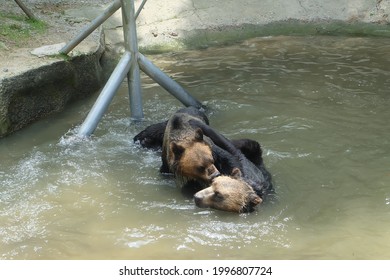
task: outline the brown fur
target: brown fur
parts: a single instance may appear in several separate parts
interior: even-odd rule
[[[196,117],[183,113],[176,113],[168,122],[164,135],[162,155],[163,164],[162,171],[168,171],[174,174],[176,178],[176,182],[179,187],[183,187],[188,181],[193,180],[198,181],[200,187],[206,186],[210,183],[212,179],[219,175],[219,171],[215,166],[210,144],[204,140],[202,130],[192,128],[187,121]]]
[[[262,202],[262,200],[248,184],[241,179],[241,171],[235,167],[232,172],[232,176],[219,176],[213,180],[211,186],[196,193],[194,197],[195,202],[198,207],[207,208],[207,207],[225,211],[241,213],[244,212],[251,212],[256,205]]]

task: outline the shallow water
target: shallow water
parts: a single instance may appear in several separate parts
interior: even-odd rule
[[[390,109],[390,39],[327,37],[270,37],[250,40],[233,46],[148,57],[207,105],[211,124],[227,136],[233,138],[249,137],[263,144],[265,164],[272,173],[278,201],[262,205],[253,213],[240,215],[198,208],[175,188],[172,178],[161,176],[158,171],[160,160],[158,152],[143,149],[132,142],[132,137],[146,126],[165,119],[182,105],[145,76],[143,86],[145,121],[137,125],[130,120],[127,93],[124,85],[91,139],[87,141],[75,141],[72,137],[96,98],[74,104],[65,112],[37,123],[22,131],[0,141],[0,259],[390,259],[390,134],[389,129]]]

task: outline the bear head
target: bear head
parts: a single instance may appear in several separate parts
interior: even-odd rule
[[[220,176],[213,179],[211,186],[200,191],[195,194],[194,197],[195,204],[199,207],[204,208],[212,208],[220,210],[240,213],[253,211],[255,206],[262,202],[262,200],[256,193],[251,186],[242,179],[241,172],[238,168],[234,168],[232,172],[231,176]]]
[[[203,140],[203,134],[201,129],[196,129],[195,132],[194,137],[179,141],[174,141],[170,143],[170,149],[171,157],[173,160],[172,165],[176,175],[209,183],[216,177],[220,175],[219,170],[215,167],[211,146]]]

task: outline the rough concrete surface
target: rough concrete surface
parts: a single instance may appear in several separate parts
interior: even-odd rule
[[[103,82],[102,55],[115,60],[124,49],[121,16],[120,9],[104,24],[104,32],[100,29],[93,33],[70,53],[68,58],[52,55],[59,45],[70,41],[92,19],[101,13],[112,2],[108,0],[22,0],[26,5],[38,18],[47,23],[47,30],[42,34],[34,34],[24,41],[16,43],[8,39],[7,34],[0,34],[0,138],[26,125],[32,121],[64,108],[69,101],[89,94],[99,89]],[[204,47],[259,36],[299,34],[303,35],[334,34],[374,36],[390,36],[390,0],[240,0],[174,0],[166,1],[148,0],[137,21],[138,40],[141,51],[154,52]],[[0,14],[24,14],[13,0],[0,0]],[[136,0],[136,10],[142,0]]]
[[[298,27],[290,32],[300,32],[297,23],[308,25],[312,24],[327,28],[324,32],[332,33],[334,22],[338,23],[336,27],[339,31],[341,23],[356,25],[353,33],[357,32],[362,24],[374,24],[376,27],[370,27],[366,35],[390,36],[389,24],[390,0],[331,0],[327,1],[315,0],[215,0],[176,0],[166,1],[148,0],[137,20],[138,39],[141,50],[154,51],[176,50],[191,47],[206,47],[212,44],[223,43],[227,40],[234,40],[259,35],[272,35],[282,32],[278,26],[282,23],[285,35],[288,35],[289,30],[284,27],[292,23]],[[116,51],[123,49],[123,44],[121,22],[121,12],[119,11],[105,24],[106,34],[106,43],[109,48]],[[98,8],[86,11],[74,10],[67,11],[69,16],[93,18],[100,12]],[[136,6],[142,1],[136,1]],[[278,23],[277,28],[272,25]],[[346,36],[350,32],[345,31]]]

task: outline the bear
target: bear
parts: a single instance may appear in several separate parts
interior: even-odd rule
[[[251,212],[254,211],[255,207],[262,202],[262,200],[253,189],[252,187],[243,180],[241,172],[238,168],[234,168],[232,172],[231,176],[225,176],[223,175],[216,178],[212,181],[211,186],[195,193],[194,198],[195,205],[201,208],[211,208],[225,211],[241,213]]]
[[[179,110],[180,113],[197,115],[198,118],[187,118],[187,129],[189,124],[203,136],[203,139],[207,140],[211,147],[215,165],[222,175],[214,178],[209,185],[202,184],[199,188],[199,183],[196,180],[192,181],[194,186],[198,183],[198,188],[192,187],[195,203],[200,207],[209,207],[227,211],[238,212],[251,212],[257,204],[261,203],[265,195],[273,192],[272,180],[271,175],[264,166],[261,147],[258,142],[250,139],[228,140],[223,136],[209,127],[209,123],[207,117],[197,109],[189,107]],[[153,148],[161,148],[163,141],[163,134],[168,122],[166,121],[161,123],[151,125],[134,137],[134,141],[140,143],[142,147]],[[206,192],[210,194],[216,190],[220,199],[219,203],[211,203],[212,200],[205,198],[209,197]],[[235,188],[235,191],[230,193],[230,199],[226,200],[222,199],[224,195]],[[233,192],[234,194],[234,201],[240,201],[241,203],[231,203]],[[207,189],[203,193],[201,189]],[[207,136],[202,132],[205,130]]]
[[[190,127],[188,123],[191,120],[196,120],[209,125],[208,117],[201,111],[194,107],[187,107],[179,110],[172,116],[170,120],[155,124],[150,125],[133,138],[134,142],[138,142],[143,148],[162,149],[162,165],[160,169],[160,173],[174,173],[177,184],[187,196],[191,196],[199,190],[209,186],[211,177],[202,179],[199,173],[204,167],[194,165],[201,162],[199,157],[200,147],[207,152],[202,155],[202,160],[210,159],[207,147],[201,141],[205,141],[211,148],[214,164],[221,174],[231,174],[233,167],[237,165],[229,153],[217,146],[207,137],[203,137],[203,132],[199,129]],[[261,149],[259,143],[253,140],[247,139],[241,139],[237,140],[231,140],[236,148],[241,150],[252,162],[261,164]],[[197,149],[187,149],[191,146],[196,143],[200,144]],[[167,151],[170,151],[170,158],[171,162],[169,164]],[[211,173],[214,178],[218,173]],[[169,136],[171,144],[167,145]],[[177,139],[173,141],[173,133]],[[179,166],[174,163],[180,162]],[[198,155],[192,155],[193,152]],[[198,160],[194,161],[197,156]],[[179,140],[180,144],[176,141]]]
[[[202,123],[207,124],[208,120],[206,116],[194,107],[180,110],[173,115],[168,121],[165,128],[162,146],[162,165],[160,169],[160,173],[173,173],[177,187],[190,189],[191,188],[196,191],[207,186],[211,183],[212,179],[220,175],[219,171],[214,164],[214,160],[210,142],[206,139],[204,139],[202,130],[198,128],[189,125],[189,120],[195,120]]]
[[[253,211],[254,206],[263,201],[265,196],[274,192],[271,175],[265,167],[261,156],[254,162],[250,161],[242,152],[241,150],[234,146],[232,142],[214,129],[207,125],[196,120],[190,120],[189,122],[194,128],[201,129],[205,136],[209,137],[216,146],[228,152],[230,161],[233,166],[232,173],[228,176],[221,176],[213,180],[211,186],[195,194],[194,199],[196,204],[203,207],[209,207],[227,211],[242,212],[248,212]],[[235,201],[244,201],[248,202],[240,207],[233,207],[231,202],[233,194]],[[251,200],[252,194],[245,191],[249,186],[260,199]],[[209,198],[217,191],[217,195],[215,197],[218,201],[218,203]],[[242,191],[230,192],[230,188],[240,189]]]

